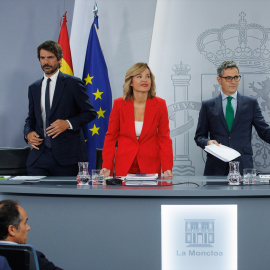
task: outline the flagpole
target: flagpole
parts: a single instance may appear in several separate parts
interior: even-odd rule
[[[93,9],[94,16],[96,19],[98,11],[98,6],[96,2],[95,3]],[[94,24],[94,25],[96,32],[99,42],[101,48],[101,46],[100,41],[98,33],[98,30],[96,24]],[[102,51],[102,48],[101,49]]]
[[[97,32],[99,27],[98,20],[98,8],[96,2],[93,9],[94,16],[94,20],[91,27],[88,42],[84,64],[83,79],[85,83],[86,90],[95,109],[97,111],[98,117],[83,128],[86,141],[89,163],[89,170],[96,168],[96,149],[102,149],[104,145],[104,140],[108,127],[109,118],[112,106],[112,96],[107,67]]]
[[[95,18],[97,15],[98,11],[98,7],[96,2],[95,2],[93,10],[94,16]]]

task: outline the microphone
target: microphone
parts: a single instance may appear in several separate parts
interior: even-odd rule
[[[115,146],[115,153],[113,167],[113,178],[111,179],[106,180],[106,184],[109,185],[122,185],[122,180],[120,179],[122,178],[116,177],[115,172],[115,168],[116,156],[118,145],[118,141],[116,141]]]
[[[118,145],[118,140],[116,140],[115,147],[115,153],[113,167],[113,178],[114,180],[116,176],[115,173],[115,168],[116,156]]]

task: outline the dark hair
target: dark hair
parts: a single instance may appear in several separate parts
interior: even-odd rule
[[[39,60],[40,58],[40,50],[43,49],[47,51],[49,51],[53,53],[56,57],[58,61],[63,58],[63,52],[61,47],[58,43],[54,41],[48,40],[39,45],[37,49],[37,55]]]
[[[8,228],[11,224],[12,225],[17,229],[19,228],[19,225],[22,219],[18,209],[18,203],[12,200],[2,200],[4,201],[0,201],[0,240],[3,240],[7,238],[8,234]]]
[[[222,62],[218,67],[217,70],[217,75],[220,77],[222,77],[224,73],[224,70],[228,68],[237,68],[237,69],[239,73],[239,69],[237,63],[234,61],[226,61]]]

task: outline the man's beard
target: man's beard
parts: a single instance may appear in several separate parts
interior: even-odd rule
[[[44,71],[44,73],[49,75],[50,74],[56,73],[54,72],[60,67],[58,65],[54,66],[52,66],[45,64],[46,65],[42,66],[42,70]],[[50,70],[45,70],[44,68],[46,67],[50,67],[52,69]]]

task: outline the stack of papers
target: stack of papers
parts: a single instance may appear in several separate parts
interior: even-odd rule
[[[137,181],[138,180],[143,181],[156,180],[158,178],[158,174],[127,174],[126,179],[128,181],[135,181],[133,180]]]
[[[213,155],[221,160],[225,162],[229,162],[229,161],[233,160],[238,157],[242,155],[237,151],[229,147],[222,145],[216,146],[218,145],[213,144],[211,145],[207,145],[204,150],[209,153]]]
[[[12,176],[6,176],[0,175],[0,180],[7,180]]]
[[[122,185],[131,186],[156,186],[158,185],[158,181],[151,180],[141,181],[137,180],[133,180],[131,181],[126,181],[122,182]]]
[[[20,180],[26,182],[39,182],[40,180],[41,179],[47,177],[45,176],[16,176],[9,179],[10,180]]]
[[[128,174],[126,177],[126,181],[123,182],[123,185],[140,185],[149,186],[156,185],[158,184],[157,177],[158,179],[158,174]]]

